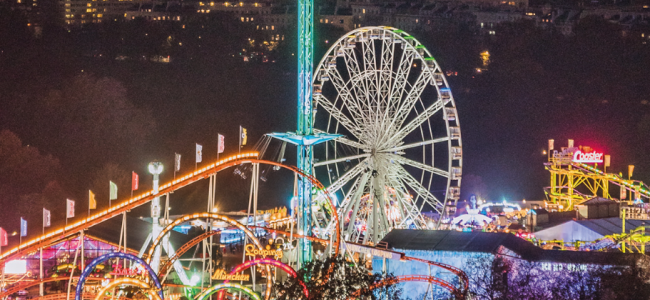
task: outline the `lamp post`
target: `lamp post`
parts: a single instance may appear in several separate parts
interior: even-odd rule
[[[160,202],[160,197],[156,196],[152,201],[151,207],[152,227],[152,237],[156,237],[162,231],[159,221],[161,211]],[[164,168],[162,163],[158,161],[154,161],[148,164],[148,170],[153,176],[153,194],[157,195],[159,191],[159,176],[162,172]],[[159,248],[155,250],[151,266],[157,272],[159,263],[155,258],[160,257],[160,253],[161,249]]]
[[[153,194],[158,194],[159,184],[159,176],[162,172],[164,168],[161,162],[157,161],[152,161],[154,162],[149,163],[148,168],[149,172],[153,175]],[[155,197],[152,202],[151,211],[151,216],[156,222],[160,215],[160,197]]]

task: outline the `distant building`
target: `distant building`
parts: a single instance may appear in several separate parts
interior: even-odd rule
[[[91,23],[100,23],[106,20],[115,20],[122,19],[125,12],[136,3],[131,0],[105,0],[101,1],[93,0],[60,0],[59,3],[63,17],[64,23],[69,26],[81,25]]]

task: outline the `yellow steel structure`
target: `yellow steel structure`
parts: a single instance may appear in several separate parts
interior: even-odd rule
[[[564,147],[559,151],[552,149],[553,141],[549,140],[548,160],[545,164],[545,169],[551,173],[550,186],[545,189],[546,196],[549,201],[547,208],[560,211],[570,211],[587,200],[599,196],[603,198],[619,201],[618,197],[613,197],[610,188],[611,184],[619,186],[614,192],[619,192],[618,196],[624,194],[630,196],[622,197],[632,200],[650,198],[650,189],[643,182],[630,179],[633,166],[629,167],[628,179],[623,178],[620,174],[607,173],[598,168],[598,163],[583,163],[575,159],[576,152],[588,152],[592,150],[588,147],[573,147],[573,140],[569,141],[569,147]],[[605,156],[605,160],[601,163],[606,169],[609,165],[609,157]]]

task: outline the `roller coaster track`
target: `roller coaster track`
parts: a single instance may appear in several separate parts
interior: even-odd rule
[[[325,190],[323,186],[318,180],[311,176],[305,174],[295,167],[286,165],[276,162],[257,159],[258,152],[250,152],[233,156],[220,160],[198,170],[161,185],[157,193],[152,190],[138,196],[128,199],[105,210],[59,229],[28,241],[17,247],[3,253],[0,257],[0,266],[4,265],[5,262],[23,256],[24,254],[33,252],[41,248],[46,247],[75,234],[151,201],[155,198],[180,189],[228,168],[245,163],[258,163],[276,166],[287,169],[304,177],[311,181],[317,188]],[[336,243],[338,244],[340,240],[340,230],[336,230]],[[334,214],[338,229],[338,214]],[[326,193],[330,203],[332,205],[329,195]]]
[[[158,277],[162,280],[162,279],[172,265],[174,261],[175,261],[194,246],[209,237],[221,233],[221,231],[208,231],[194,238],[180,247],[176,252],[174,256],[167,260],[161,267],[158,273]]]
[[[362,289],[357,291],[350,296],[347,300],[352,300],[357,298],[363,293],[379,288],[389,285],[395,284],[403,282],[426,282],[437,285],[446,289],[456,296],[456,299],[464,299],[464,293],[455,288],[453,285],[448,282],[433,276],[421,275],[404,275],[381,281],[371,286],[367,289]]]
[[[405,256],[404,259],[407,260],[411,261],[415,261],[442,268],[452,272],[453,273],[458,276],[461,281],[463,285],[463,291],[467,291],[469,287],[469,280],[465,272],[460,269],[453,266],[437,262],[430,261],[422,259],[411,257]]]
[[[650,198],[650,188],[641,181],[634,181],[638,183],[636,187],[628,180],[624,179],[617,175],[612,173],[606,173],[601,170],[586,164],[572,162],[571,165],[576,168],[580,169],[588,174],[594,174],[600,176],[606,176],[607,180],[629,191],[636,192],[638,187],[639,188],[638,192],[645,197]]]
[[[243,163],[264,162],[256,159],[258,153],[246,153],[226,158],[172,181],[161,185],[157,194],[152,190],[135,197],[128,199],[105,210],[66,226],[62,228],[26,242],[0,255],[0,266],[6,261],[17,258],[26,253],[32,252],[55,243],[60,240],[112,218],[149,202],[155,198],[182,188],[200,180],[204,179],[220,171]],[[270,162],[276,164],[276,162]]]

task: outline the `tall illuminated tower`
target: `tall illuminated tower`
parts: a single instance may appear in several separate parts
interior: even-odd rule
[[[273,133],[269,135],[282,140],[297,145],[297,167],[307,175],[312,175],[313,169],[313,160],[312,145],[334,139],[340,136],[335,134],[313,134],[313,120],[314,114],[312,106],[313,55],[313,0],[298,0],[298,92],[297,131],[293,133]],[[312,221],[311,217],[312,187],[310,180],[302,179],[298,181],[298,230],[305,235],[311,235]],[[299,245],[299,266],[311,260],[311,242],[306,239],[301,239]]]

